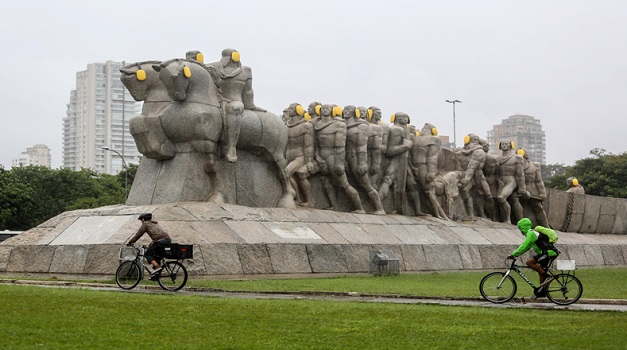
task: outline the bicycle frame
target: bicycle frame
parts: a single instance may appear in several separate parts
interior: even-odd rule
[[[151,270],[150,269],[151,265],[147,265],[144,261],[145,253],[146,248],[142,247],[137,248],[139,247],[132,246],[137,252],[136,256],[134,260],[137,263],[142,266],[143,266],[144,270],[150,275],[151,274]],[[179,259],[168,259],[158,256],[156,256],[157,260],[161,266],[165,268],[165,262],[170,261],[176,261],[181,262],[181,260]]]
[[[519,276],[533,288],[535,289],[537,286],[532,282],[526,276],[521,269],[532,269],[525,265],[516,265],[516,259],[513,259],[511,264],[500,283],[499,286],[500,287],[504,280],[510,275],[512,270],[516,272]],[[554,277],[552,266],[554,259],[549,265],[546,271],[550,278]]]

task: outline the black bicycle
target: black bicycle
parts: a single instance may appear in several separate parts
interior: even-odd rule
[[[188,279],[188,271],[182,263],[183,259],[193,258],[193,248],[191,245],[169,244],[163,247],[163,256],[159,256],[155,257],[163,269],[154,275],[149,279],[156,281],[164,290],[175,291],[182,289],[185,285]],[[116,272],[116,282],[122,289],[129,290],[137,286],[144,277],[144,270],[150,275],[150,266],[144,263],[145,246],[139,247],[132,246],[136,253],[134,259],[123,261],[119,266]],[[121,259],[123,254],[122,248],[120,252]]]
[[[552,269],[553,261],[547,270],[548,278],[539,286],[535,286],[523,273],[521,269],[530,267],[523,265],[516,265],[516,259],[511,261],[511,265],[506,261],[506,265],[509,265],[505,272],[494,272],[487,275],[480,282],[479,289],[482,296],[487,300],[494,303],[504,303],[512,299],[515,295],[517,291],[517,283],[511,275],[511,271],[514,271],[533,288],[535,298],[546,296],[553,303],[560,305],[568,305],[574,303],[579,300],[583,292],[583,288],[579,279],[569,272],[575,270],[574,260],[558,260],[556,269]]]

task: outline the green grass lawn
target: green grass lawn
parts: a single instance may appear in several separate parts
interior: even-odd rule
[[[389,304],[304,300],[260,300],[210,297],[177,293],[152,294],[10,285],[0,285],[0,349],[305,349],[495,349],[518,348],[585,349],[623,349],[627,340],[626,330],[627,318],[626,313],[527,309],[502,309],[452,306]],[[396,280],[379,278],[378,283]]]

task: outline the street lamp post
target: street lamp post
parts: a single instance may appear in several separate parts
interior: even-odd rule
[[[456,148],[456,125],[455,118],[456,120],[455,113],[455,104],[457,103],[461,103],[461,101],[459,100],[446,100],[446,102],[454,104],[453,105],[453,122],[454,130],[453,143],[453,147]]]
[[[124,158],[118,151],[114,150],[109,147],[102,147],[103,150],[109,151],[113,152],[119,156],[122,160],[125,171],[125,204],[128,194],[128,168]]]

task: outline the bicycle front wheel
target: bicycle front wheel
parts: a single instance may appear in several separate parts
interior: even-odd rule
[[[506,275],[502,272],[494,272],[487,275],[481,280],[479,288],[482,297],[491,302],[496,303],[504,303],[512,299],[516,293],[517,287],[515,280],[510,275]]]
[[[188,277],[188,273],[186,269],[183,264],[177,261],[167,261],[160,272],[158,280],[159,285],[165,290],[176,291],[182,289],[185,285],[187,281]]]
[[[579,300],[583,292],[583,288],[579,279],[573,275],[563,273],[554,276],[553,280],[547,285],[547,298],[558,305],[568,305],[574,303]]]
[[[124,261],[118,268],[116,272],[116,282],[120,288],[124,289],[129,290],[137,286],[140,282],[142,278],[142,271],[140,266],[134,261]]]

